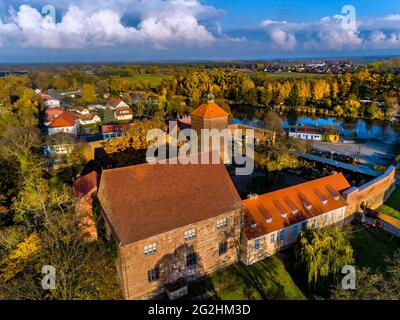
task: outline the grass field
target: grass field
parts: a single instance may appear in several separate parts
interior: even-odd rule
[[[400,220],[400,189],[396,189],[386,203],[380,207],[377,211],[391,216],[395,218]]]
[[[326,77],[327,76],[326,74],[310,73],[290,72],[279,72],[277,73],[267,73],[268,76],[272,78],[282,79],[287,78],[311,78],[322,79]]]
[[[148,81],[150,85],[152,88],[156,87],[160,84],[163,79],[172,79],[173,77],[172,75],[164,74],[138,74],[128,78],[133,80],[136,84],[140,84],[141,81]]]
[[[302,300],[307,299],[293,281],[280,258],[277,256],[273,256],[250,266],[246,266],[241,263],[236,264],[228,269],[215,273],[208,278],[199,282],[192,284],[189,288],[189,298],[196,298],[207,293],[211,293],[211,299],[218,300],[259,300],[263,299],[272,300]]]
[[[394,252],[399,249],[400,241],[396,238],[392,238],[392,236],[386,232],[380,229],[370,228],[366,229],[360,224],[359,224],[346,227],[346,233],[348,234],[349,240],[353,248],[353,254],[356,266],[361,267],[365,267],[385,271],[387,263],[384,259],[393,257]]]

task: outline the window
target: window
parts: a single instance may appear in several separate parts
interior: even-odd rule
[[[297,236],[299,232],[299,229],[297,224],[295,225],[293,225],[292,230],[292,234],[293,236]]]
[[[334,214],[333,210],[330,214],[330,221],[333,222],[334,220]]]
[[[197,257],[196,253],[192,253],[192,254],[187,255],[187,266],[190,267],[195,267],[197,264]]]
[[[322,223],[323,225],[326,224],[327,220],[327,216],[325,213],[322,217]]]
[[[272,233],[270,237],[270,241],[271,243],[275,243],[276,237],[275,239],[276,233]]]
[[[190,240],[195,238],[196,234],[196,229],[194,228],[189,230],[188,230],[184,232],[185,241],[186,240]]]
[[[155,268],[148,271],[148,281],[151,282],[157,281],[160,277],[160,272],[159,268]]]
[[[227,219],[225,218],[226,219],[218,220],[217,223],[217,228],[223,228],[227,226]]]
[[[254,246],[254,250],[259,250],[261,247],[261,242],[259,238],[257,239],[255,239],[253,246]]]
[[[155,253],[157,250],[157,245],[156,243],[152,243],[154,244],[146,245],[144,248],[144,255],[149,255]]]
[[[312,221],[312,227],[313,229],[316,228],[316,221],[315,217]]]
[[[308,222],[306,221],[302,223],[302,229],[304,232],[307,228],[307,226]]]
[[[227,251],[227,242],[221,242],[223,243],[219,243],[219,254],[220,256],[226,253]]]
[[[280,230],[279,235],[279,239],[280,241],[284,241],[285,239],[285,230]]]

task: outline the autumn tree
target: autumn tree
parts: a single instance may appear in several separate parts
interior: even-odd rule
[[[82,89],[82,94],[81,99],[84,104],[92,103],[96,101],[96,94],[94,86],[89,84],[83,84]]]

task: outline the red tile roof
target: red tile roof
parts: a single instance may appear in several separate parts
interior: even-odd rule
[[[99,182],[100,184],[100,179],[101,175],[94,171],[84,176],[79,177],[74,181],[73,186],[75,194],[78,198],[82,198],[83,197],[92,191],[98,188]]]
[[[124,102],[119,98],[112,98],[112,100],[111,98],[107,104],[109,106],[111,106],[115,108],[116,107],[122,102]]]
[[[65,111],[61,114],[48,125],[49,128],[55,128],[70,127],[74,126],[76,121],[77,117],[71,113],[66,111]]]
[[[339,173],[276,191],[258,196],[258,198],[245,200],[243,202],[245,209],[245,215],[248,223],[245,223],[244,229],[246,234],[249,239],[255,238],[283,228],[309,218],[320,215],[339,208],[346,206],[346,201],[341,197],[340,193],[351,186],[341,172]],[[258,225],[254,228],[251,228],[249,221],[253,221]]]
[[[226,111],[221,108],[218,104],[214,103],[203,103],[194,111],[191,114],[192,117],[205,118],[211,118],[228,117],[229,115]]]
[[[99,199],[116,236],[122,244],[126,244],[141,240],[197,222],[215,217],[241,208],[241,200],[223,164],[211,164],[207,165],[197,164],[145,164],[141,165],[103,171],[98,194]]]

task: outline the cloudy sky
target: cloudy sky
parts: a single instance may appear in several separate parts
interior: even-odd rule
[[[319,0],[141,0],[56,0],[0,0],[0,62],[51,62],[74,61],[181,60],[214,59],[249,59],[376,55],[387,55],[400,54],[400,0],[355,0],[351,1]]]

